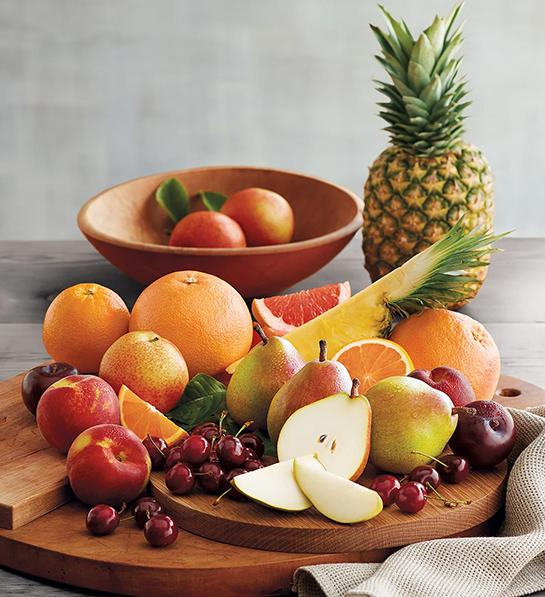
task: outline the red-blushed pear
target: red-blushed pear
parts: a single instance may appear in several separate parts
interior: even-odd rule
[[[299,487],[307,498],[318,511],[328,518],[340,523],[350,524],[369,520],[377,516],[383,510],[383,501],[377,492],[312,464],[308,458],[300,457],[293,460],[294,477]]]
[[[116,506],[132,501],[142,493],[148,483],[151,470],[151,460],[145,447],[136,435],[130,430],[120,425],[103,424],[89,428],[78,436],[71,445],[67,458],[67,473],[71,488],[78,499],[91,506],[101,503]]]
[[[45,440],[52,446],[66,453],[74,439],[83,431],[88,428],[103,423],[111,423],[118,424],[120,420],[120,411],[118,398],[111,386],[105,381],[94,375],[70,375],[54,383],[43,394],[37,406],[36,419],[38,427]]]
[[[451,367],[441,366],[431,370],[417,369],[411,372],[409,376],[423,381],[433,388],[442,391],[450,397],[455,407],[465,406],[467,404],[476,400],[475,393],[471,385],[465,375],[460,371]]]
[[[293,460],[286,460],[233,478],[231,484],[240,492],[257,503],[276,509],[284,511],[302,511],[310,508],[312,504],[305,496],[295,481],[293,470]],[[301,460],[308,460],[312,468],[323,469],[322,465],[311,454],[303,456]]]
[[[444,393],[431,387],[421,380],[406,376],[394,376],[380,381],[367,391],[367,396],[373,412],[370,459],[377,468],[392,473],[407,474],[417,466],[429,463],[432,457],[436,457],[441,454],[456,428],[458,417],[452,414],[453,404],[450,398]]]
[[[340,392],[307,405],[294,412],[287,420],[280,432],[277,447],[279,461],[291,460],[307,454],[314,454],[327,471],[348,479],[358,479],[367,464],[370,448],[371,426],[371,409],[367,398],[358,394],[359,381],[354,378],[351,393]]]
[[[270,405],[267,417],[267,426],[269,435],[273,442],[277,442],[280,431],[285,422],[291,414],[300,408],[328,396],[341,392],[349,393],[352,385],[352,381],[346,367],[339,362],[327,360],[327,344],[325,340],[319,340],[319,359],[309,362],[281,387],[274,397]]]

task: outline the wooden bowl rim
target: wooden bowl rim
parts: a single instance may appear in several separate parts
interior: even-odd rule
[[[165,254],[200,256],[227,256],[236,255],[240,256],[261,255],[270,253],[289,252],[314,248],[346,237],[355,233],[362,226],[362,219],[363,201],[354,193],[346,188],[323,179],[297,172],[287,170],[254,166],[223,166],[219,165],[190,168],[163,172],[139,177],[117,184],[103,190],[85,202],[78,212],[77,219],[78,226],[84,235],[106,243],[125,248]],[[120,186],[130,184],[154,176],[161,176],[165,178],[190,172],[213,170],[228,170],[237,170],[258,171],[272,173],[279,173],[308,179],[335,188],[351,198],[356,208],[356,215],[349,223],[327,234],[305,240],[275,245],[226,249],[214,248],[174,247],[166,245],[127,240],[102,232],[90,221],[87,213],[93,203],[105,194]]]

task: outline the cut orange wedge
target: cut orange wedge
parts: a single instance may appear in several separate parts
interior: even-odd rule
[[[359,340],[351,343],[342,348],[332,359],[345,365],[351,377],[360,379],[360,393],[363,394],[379,381],[385,378],[397,375],[407,375],[415,368],[407,352],[399,345],[392,341],[380,338]]]
[[[140,398],[126,386],[122,385],[119,392],[120,416],[122,425],[130,429],[142,440],[149,435],[163,438],[169,446],[176,444],[188,434],[185,430],[174,423],[153,406]]]

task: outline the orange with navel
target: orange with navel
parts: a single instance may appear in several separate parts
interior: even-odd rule
[[[493,398],[499,379],[501,366],[499,351],[492,337],[483,325],[464,314],[444,309],[425,309],[422,313],[413,315],[396,326],[390,338],[402,346],[410,356],[415,368],[431,370],[440,366],[447,366],[460,370],[467,377],[473,388],[477,399],[482,400],[489,400]]]
[[[144,290],[138,298],[133,308],[130,320],[130,330],[151,330],[174,344],[181,352],[188,366],[190,377],[198,373],[213,375],[223,371],[228,365],[246,355],[251,345],[253,332],[251,315],[241,295],[228,283],[215,276],[197,271],[180,271],[165,275],[154,282]]]
[[[42,333],[45,349],[54,360],[69,363],[83,373],[97,373],[102,357],[111,344],[128,331],[130,314],[124,302],[117,293],[99,284],[81,283],[63,290],[53,301],[48,308],[44,318]]]

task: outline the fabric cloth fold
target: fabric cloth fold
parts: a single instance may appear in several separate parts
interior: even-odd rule
[[[507,485],[505,519],[497,536],[444,539],[422,542],[405,547],[391,555],[382,564],[329,564],[304,567],[297,570],[294,576],[294,590],[302,597],[343,597],[348,596],[381,597],[518,597],[545,589],[545,406],[527,410],[509,409],[514,419],[517,430],[517,439],[509,460],[511,468]]]

